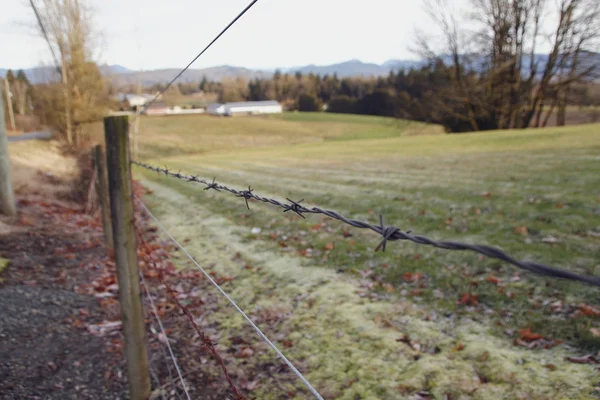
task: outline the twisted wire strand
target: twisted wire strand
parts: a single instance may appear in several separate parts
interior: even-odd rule
[[[255,193],[251,187],[246,190],[233,189],[218,183],[213,179],[211,182],[194,175],[187,175],[137,161],[132,161],[133,164],[169,177],[205,185],[204,190],[214,190],[228,192],[245,200],[245,204],[249,208],[248,200],[252,199],[258,201],[282,208],[284,212],[291,211],[304,218],[304,214],[322,214],[354,227],[364,229],[368,229],[382,236],[382,240],[375,250],[385,251],[388,241],[406,240],[421,245],[426,245],[445,250],[462,251],[472,251],[491,258],[503,261],[525,270],[547,277],[566,279],[580,282],[595,286],[600,286],[600,277],[580,274],[564,269],[535,262],[517,259],[498,248],[487,245],[473,244],[444,240],[436,241],[425,236],[412,234],[408,231],[404,231],[397,227],[384,225],[382,216],[380,216],[380,225],[375,225],[365,221],[345,217],[336,211],[315,207],[306,207],[300,204],[303,200],[295,201],[287,198],[287,203],[274,199],[261,196]]]

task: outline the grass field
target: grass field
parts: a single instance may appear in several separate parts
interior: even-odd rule
[[[200,264],[236,279],[223,285],[280,346],[285,338],[292,343],[284,352],[306,369],[309,378],[327,399],[411,398],[422,389],[436,398],[473,399],[521,398],[526,399],[598,398],[599,394],[595,366],[568,362],[566,357],[598,352],[600,345],[600,291],[587,286],[537,277],[502,263],[470,253],[444,251],[402,242],[390,242],[386,253],[374,252],[380,237],[315,215],[301,218],[261,204],[251,203],[249,212],[241,199],[135,169],[136,176],[154,193],[148,197],[152,209],[177,238],[185,241]],[[288,197],[336,210],[350,217],[377,222],[381,213],[386,223],[430,237],[499,246],[518,258],[538,261],[584,273],[600,274],[600,124],[525,131],[506,131],[442,136],[438,127],[381,118],[320,114],[286,114],[273,118],[220,118],[175,117],[142,119],[141,160],[195,174],[242,189],[250,185],[259,194],[280,199]],[[227,308],[213,319],[224,336],[219,343],[226,349],[229,337],[245,325]],[[261,386],[255,394],[259,398],[276,398],[272,387]],[[259,357],[273,357],[265,348]],[[275,322],[263,315],[279,315]],[[545,338],[537,340],[527,329]]]

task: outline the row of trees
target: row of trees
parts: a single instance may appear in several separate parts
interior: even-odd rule
[[[546,125],[551,115],[556,113],[558,125],[565,125],[567,104],[599,104],[600,99],[589,94],[590,83],[600,74],[600,13],[600,3],[596,0],[560,0],[556,3],[545,0],[470,0],[469,13],[453,9],[451,0],[426,0],[429,15],[439,28],[439,35],[432,37],[419,34],[415,50],[426,61],[420,69],[392,72],[388,77],[372,78],[339,78],[333,74],[325,76],[275,73],[272,78],[247,81],[242,78],[226,80],[219,83],[203,80],[196,88],[217,93],[221,102],[249,100],[277,99],[289,109],[314,110],[327,103],[327,111],[382,115],[406,118],[443,124],[449,132],[458,132],[496,129],[537,127]],[[193,89],[194,84],[188,84],[187,90]]]
[[[12,70],[8,70],[5,78],[8,83],[8,88],[11,94],[12,109],[19,115],[26,115],[31,113],[32,107],[31,96],[32,86],[25,74],[22,70],[17,70],[16,76]]]

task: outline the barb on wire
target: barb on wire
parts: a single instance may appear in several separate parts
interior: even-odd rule
[[[304,219],[305,219],[305,217],[302,213],[302,206],[300,203],[304,201],[304,199],[302,199],[296,202],[288,198],[286,198],[291,204],[287,206],[287,208],[283,210],[284,213],[288,211],[291,211],[295,213]]]
[[[186,66],[169,82],[147,103],[143,106],[142,113],[161,96],[183,73],[190,68],[190,66],[212,46],[222,35],[244,15],[258,0],[254,0],[239,13],[218,35],[199,53],[192,59],[187,66]]]
[[[414,235],[409,231],[403,231],[397,227],[383,225],[383,217],[380,216],[380,225],[374,225],[368,222],[345,217],[336,211],[315,207],[310,208],[303,206],[297,202],[290,205],[277,200],[256,195],[251,189],[240,191],[221,184],[216,184],[194,176],[181,175],[180,179],[198,183],[228,192],[236,196],[245,198],[247,206],[248,199],[252,199],[279,207],[286,211],[292,210],[298,214],[304,214],[309,213],[325,215],[354,227],[364,229],[368,229],[382,236],[383,240],[376,249],[385,251],[385,247],[388,241],[406,240],[421,245],[426,245],[445,250],[476,252],[485,256],[503,261],[525,270],[548,277],[566,279],[585,283],[595,286],[600,286],[600,277],[580,274],[564,269],[530,261],[518,260],[498,248],[486,245],[481,245],[445,240],[437,241],[421,235]],[[133,160],[132,163],[149,170],[163,173],[167,176],[176,177],[173,173],[164,168],[157,167]]]
[[[150,211],[142,201],[136,195],[136,198],[146,214],[154,220],[156,224],[194,264],[198,269],[209,281],[227,300],[236,310],[251,326],[262,340],[269,345],[278,356],[302,382],[316,399],[320,400],[324,400],[323,398],[302,374],[268,338],[237,304],[215,281],[212,277],[176,239],[171,234]],[[222,188],[221,184],[218,188]]]

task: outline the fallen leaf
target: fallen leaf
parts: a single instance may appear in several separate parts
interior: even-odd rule
[[[326,245],[325,243],[324,250],[333,250],[335,246],[334,243],[327,243]]]
[[[555,207],[560,209],[564,207],[564,204],[561,202],[559,202],[555,205],[557,206]]]
[[[490,192],[486,192],[488,191],[482,193],[483,198],[484,197],[487,198],[491,197],[492,193]]]
[[[519,330],[520,337],[521,339],[529,342],[541,339],[543,338],[543,336],[539,334],[531,332],[531,328],[527,328],[525,329]]]
[[[489,357],[489,352],[485,351],[482,355],[480,359],[480,361],[485,362]]]
[[[589,354],[584,356],[578,357],[567,357],[566,359],[571,362],[573,363],[582,364],[597,364],[600,362],[591,354]]]
[[[489,277],[488,275],[487,281],[498,286],[501,282],[500,278],[496,277],[492,275],[490,275]]]
[[[460,342],[458,343],[457,344],[457,345],[453,347],[453,351],[462,351],[465,347],[466,346],[462,343]]]
[[[244,347],[242,350],[235,354],[235,357],[240,358],[247,358],[251,357],[254,353],[254,351],[249,347]]]
[[[579,306],[579,311],[586,316],[593,317],[600,317],[600,310],[597,309],[591,306],[586,304],[583,304]]]
[[[525,226],[518,226],[514,228],[515,232],[516,233],[523,236],[527,236],[528,234],[528,228]]]
[[[554,371],[558,368],[553,364],[550,363],[546,364],[543,366],[545,367],[552,371]]]
[[[600,337],[600,329],[596,328],[590,328],[590,333],[595,337]]]
[[[463,305],[468,305],[477,306],[479,303],[478,299],[478,295],[476,294],[463,293],[460,298],[458,302],[458,304]]]

